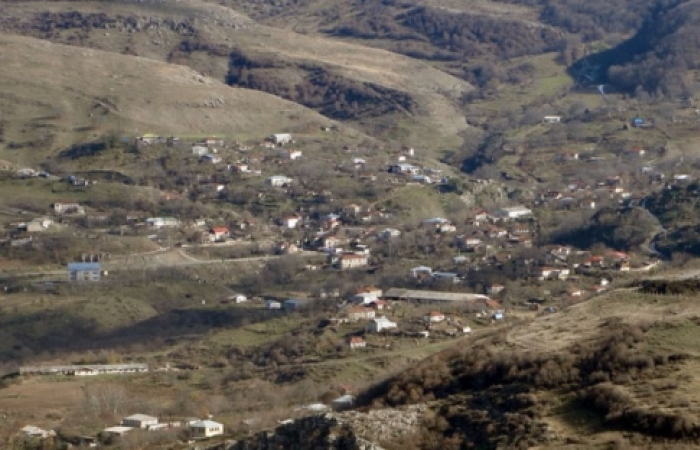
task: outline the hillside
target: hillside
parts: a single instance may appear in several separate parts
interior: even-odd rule
[[[245,89],[234,89],[183,66],[172,65],[151,60],[55,44],[30,38],[0,35],[0,45],[3,49],[0,59],[0,95],[2,99],[2,133],[5,149],[1,157],[26,164],[43,160],[47,152],[64,149],[76,142],[92,140],[98,135],[114,132],[132,136],[147,133],[179,134],[216,133],[234,136],[265,136],[278,129],[295,130],[331,123],[327,119],[301,106],[264,93]]]
[[[317,110],[328,117],[348,120],[353,124],[375,135],[403,141],[435,142],[437,137],[451,141],[468,126],[460,117],[459,98],[472,89],[469,83],[439,70],[426,63],[380,49],[308,35],[256,23],[232,9],[193,0],[167,8],[157,3],[51,2],[16,2],[3,5],[0,27],[7,32],[75,46],[97,49],[188,66],[217,80],[241,87],[250,87],[285,98]],[[245,56],[247,74],[241,74],[239,70],[241,55]]]
[[[556,314],[544,315],[530,323],[478,338],[464,348],[443,352],[365,393],[361,401],[374,407],[426,403],[433,412],[426,414],[422,430],[402,443],[403,448],[458,448],[466,440],[481,448],[527,447],[548,448],[606,448],[613,443],[623,449],[627,444],[636,448],[681,448],[692,446],[697,438],[700,422],[697,406],[700,399],[693,392],[698,349],[694,339],[698,332],[697,307],[691,297],[656,295],[622,289]]]
[[[645,91],[650,94],[661,94],[671,98],[687,97],[692,96],[696,88],[692,72],[700,69],[700,53],[696,52],[700,45],[700,37],[696,25],[700,17],[700,3],[696,1],[672,0],[658,3],[650,11],[646,19],[634,36],[619,45],[597,55],[593,55],[584,62],[589,66],[600,66],[602,76],[620,90],[631,93],[637,90]]]

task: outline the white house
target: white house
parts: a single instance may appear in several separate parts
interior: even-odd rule
[[[386,330],[393,329],[397,329],[397,323],[393,322],[384,316],[380,316],[372,319],[367,328],[369,332],[376,333]]]
[[[223,435],[224,431],[224,427],[223,424],[210,420],[201,420],[190,423],[189,426],[193,438],[207,438],[215,436]]]
[[[203,163],[204,162],[215,164],[220,163],[222,160],[221,156],[212,153],[208,153],[203,155],[202,155],[201,159]]]
[[[432,268],[425,266],[418,266],[409,270],[409,275],[414,278],[417,278],[421,276],[432,276],[433,270],[432,272]]]
[[[351,395],[347,394],[335,399],[331,402],[331,406],[334,411],[341,411],[349,409],[353,406],[355,401],[355,397]]]
[[[282,307],[282,303],[278,301],[271,300],[267,300],[265,303],[266,308],[270,310],[280,310]]]
[[[242,294],[238,293],[240,294],[235,294],[229,297],[229,300],[231,300],[235,303],[237,304],[246,302],[248,301],[247,297],[243,294]]]
[[[367,266],[369,261],[368,255],[358,254],[343,254],[338,260],[337,266],[342,270],[350,269],[355,268]]]
[[[286,176],[280,175],[275,175],[267,178],[265,181],[266,184],[273,187],[282,187],[292,183],[292,179]]]
[[[47,218],[35,218],[28,222],[18,225],[18,229],[32,233],[35,232],[39,232],[47,230],[53,223],[53,221]]]
[[[508,207],[499,209],[495,214],[497,218],[506,219],[518,219],[532,216],[532,210],[521,205],[518,206]]]
[[[29,438],[45,438],[49,437],[52,431],[48,431],[32,425],[28,425],[19,430]]]
[[[56,202],[52,204],[55,214],[84,214],[84,209],[78,202],[72,201],[59,201],[61,202]]]
[[[203,156],[208,153],[209,153],[209,148],[205,146],[199,145],[193,145],[191,149],[193,155],[199,156]]]
[[[369,307],[361,306],[355,306],[347,309],[347,314],[348,320],[352,321],[365,320],[370,320],[375,318],[375,310]]]
[[[136,414],[128,416],[122,419],[120,425],[126,427],[146,429],[150,426],[158,424],[158,418],[156,417],[143,414]]]
[[[451,272],[437,271],[432,274],[433,280],[443,282],[447,282],[455,284],[461,281],[461,279],[457,273]]]
[[[421,171],[420,167],[415,166],[407,163],[400,163],[389,166],[389,173],[401,174],[405,174],[418,175]]]
[[[171,217],[158,217],[156,218],[150,218],[146,219],[146,224],[148,228],[157,229],[168,227],[176,227],[180,225],[179,220]]]
[[[290,143],[293,142],[292,135],[287,133],[281,133],[277,134],[274,134],[269,137],[268,140],[277,145],[285,145]]]
[[[369,304],[377,300],[382,296],[383,292],[382,290],[376,287],[371,287],[363,287],[357,290],[349,299],[350,302],[360,304]]]
[[[393,238],[398,237],[401,235],[401,231],[395,228],[386,228],[384,229],[378,233],[378,237],[383,240],[387,240]]]
[[[445,319],[445,317],[443,313],[436,311],[431,311],[423,317],[423,321],[428,324],[437,323],[443,322]]]
[[[286,149],[279,152],[279,157],[287,159],[293,161],[298,159],[302,157],[302,151],[289,149],[289,150]]]
[[[543,121],[545,123],[549,124],[556,123],[560,123],[561,121],[561,116],[544,116]]]
[[[103,432],[112,435],[118,436],[122,436],[129,432],[133,430],[135,428],[123,426],[112,426],[114,427],[109,427],[104,429]]]
[[[287,216],[283,218],[282,222],[284,227],[288,229],[292,229],[296,228],[298,224],[301,219],[300,217],[295,215],[290,215],[292,216]]]

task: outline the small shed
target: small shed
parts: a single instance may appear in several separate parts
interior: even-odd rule
[[[332,401],[331,406],[334,411],[343,411],[352,408],[355,402],[355,397],[349,394],[344,395]]]

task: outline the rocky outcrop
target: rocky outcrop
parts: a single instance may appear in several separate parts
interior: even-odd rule
[[[334,450],[383,450],[378,441],[391,441],[403,435],[416,431],[427,408],[425,403],[404,408],[371,410],[368,414],[354,411],[316,415],[285,422],[272,431],[262,432],[229,446],[226,450],[285,450],[289,449]]]

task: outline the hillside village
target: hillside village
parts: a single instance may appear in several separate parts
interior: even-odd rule
[[[229,450],[297,448],[387,450],[481,448],[658,449],[696,447],[700,436],[700,397],[696,396],[700,235],[700,182],[697,38],[698,2],[541,1],[425,2],[225,1],[51,2],[19,0],[3,4],[0,28],[0,270],[0,449],[62,450],[71,448]]]

